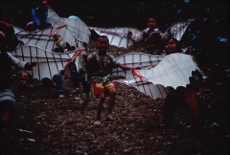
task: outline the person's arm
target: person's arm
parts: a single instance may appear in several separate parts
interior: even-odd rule
[[[96,66],[95,62],[96,64],[96,59],[93,52],[89,54],[86,58],[86,63],[85,61],[86,68],[86,72],[90,73],[95,71],[94,68],[96,67],[95,64]]]
[[[34,62],[25,62],[20,60],[14,56],[10,53],[9,52],[7,53],[9,57],[12,61],[15,66],[26,69],[27,70],[31,70],[33,66],[36,66],[36,63]]]
[[[119,64],[118,67],[124,70],[131,70],[136,69],[140,69],[140,67],[130,67],[123,64]]]
[[[26,62],[20,60],[14,56],[10,53],[9,52],[7,53],[9,57],[12,61],[14,65],[18,67],[23,68],[25,67]]]
[[[111,54],[110,57],[113,62],[115,67],[118,67],[124,70],[128,70],[137,69],[140,67],[133,68],[135,67],[130,67],[123,64],[121,64],[118,62],[117,61]]]
[[[124,70],[130,70],[135,68],[131,67],[130,67],[123,64],[119,64],[118,67]]]

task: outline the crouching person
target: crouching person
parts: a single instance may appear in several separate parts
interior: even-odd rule
[[[11,88],[13,84],[12,81],[12,70],[13,66],[21,68],[27,70],[31,70],[33,66],[37,65],[35,64],[37,63],[27,62],[21,61],[15,57],[9,52],[11,52],[15,49],[20,42],[17,38],[14,33],[13,25],[5,22],[4,21],[0,21],[0,107],[1,125],[9,122],[11,113],[12,113],[16,106],[15,96]]]

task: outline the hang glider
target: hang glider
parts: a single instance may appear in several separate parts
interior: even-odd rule
[[[67,40],[64,40],[70,43],[72,40],[71,38],[69,41],[69,37],[72,38],[72,37],[76,40],[87,43],[88,45],[89,41],[89,38],[91,34],[89,29],[87,25],[79,18],[67,18],[59,17],[57,13],[48,5],[48,19],[53,22],[52,23],[53,30],[50,32],[52,33],[56,31],[58,29],[58,32],[57,33]],[[59,29],[60,26],[64,26],[66,28],[60,29]]]
[[[134,87],[141,92],[155,99],[162,98],[160,99],[165,99],[170,89],[175,89],[181,86],[185,87],[190,83],[189,79],[192,75],[192,71],[201,71],[198,66],[190,55],[185,54],[181,53],[177,53],[175,54],[171,54],[164,57],[165,58],[152,56],[154,61],[149,61],[145,59],[148,55],[143,54],[123,55],[118,58],[118,62],[134,67],[139,65],[137,64],[146,64],[143,62],[147,62],[151,65],[142,65],[143,69],[135,71],[135,74],[130,73],[132,72],[125,73],[118,70],[114,70],[114,76],[120,75],[125,77],[124,79],[120,79],[115,81]],[[134,60],[138,60],[139,58],[139,62]]]
[[[12,53],[21,60],[37,62],[37,64],[31,72],[32,76],[40,80],[45,77],[51,78],[65,68],[66,64],[83,50],[83,42],[89,43],[90,32],[87,26],[77,18],[64,18],[60,17],[49,7],[48,17],[52,22],[52,27],[37,31],[31,32],[26,31],[15,26],[15,34],[25,43]],[[169,88],[175,88],[178,86],[186,86],[189,82],[189,77],[191,76],[191,72],[195,70],[199,70],[199,68],[192,60],[190,56],[178,54],[166,56],[154,55],[132,52],[120,56],[116,59],[121,63],[134,67],[141,67],[141,69],[136,72],[124,71],[117,69],[113,71],[113,76],[120,76],[125,78],[117,81],[128,85],[134,87],[140,91],[150,96],[154,99],[160,98],[164,99],[167,95]],[[133,45],[133,41],[139,41],[142,35],[142,31],[134,28],[114,28],[110,29],[104,28],[94,28],[90,28],[101,35],[104,34],[108,36],[111,45],[126,48]],[[58,34],[63,37],[62,39],[72,45],[76,45],[78,49],[65,53],[57,53],[52,51],[56,45],[53,36],[54,34]],[[78,67],[81,63],[79,57],[74,60]],[[173,30],[171,27],[171,32],[172,34]],[[133,34],[130,36],[130,32]]]
[[[35,67],[34,66],[31,72],[30,72],[33,77],[39,80],[46,77],[52,79],[54,75],[59,73],[60,71],[64,69],[65,64],[70,60],[75,53],[75,51],[67,53],[56,53],[48,51],[45,50],[39,47],[33,46],[29,46],[25,45],[20,47],[14,52],[13,53],[14,55],[21,60],[29,62],[35,62],[37,63]]]
[[[200,18],[192,18],[194,19],[189,19],[185,21],[176,22],[174,23],[168,28],[167,29],[165,32],[165,35],[167,35],[177,39],[179,41],[180,41],[186,30],[191,23],[199,19]]]
[[[124,54],[116,58],[119,63],[124,64],[131,67],[141,67],[139,68],[144,69],[155,66],[165,57],[160,55],[155,55],[138,52],[129,52],[131,53]],[[121,77],[125,77],[127,79],[133,78],[133,74],[129,71],[123,71],[122,69],[118,68],[117,68],[113,70],[113,76]]]
[[[88,44],[89,40],[90,32],[87,26],[80,19],[66,18],[59,17],[52,9],[53,8],[49,7],[48,12],[48,17],[52,22],[52,26],[44,29],[33,31],[27,31],[23,29],[18,27],[14,26],[15,33],[20,40],[23,41],[24,45],[18,47],[12,54],[21,60],[25,61],[29,61],[38,62],[31,72],[32,76],[40,80],[45,77],[51,78],[56,74],[63,70],[65,65],[68,61],[68,60],[72,58],[78,50],[84,48],[83,44],[86,43]],[[64,42],[68,42],[71,46],[75,46],[77,49],[66,52],[67,53],[54,52],[54,48],[56,47],[56,42],[54,38],[54,34],[60,35]]]

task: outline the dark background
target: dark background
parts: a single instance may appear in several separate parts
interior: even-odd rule
[[[146,21],[148,17],[154,17],[157,19],[159,27],[163,29],[174,22],[195,17],[199,17],[206,18],[211,21],[217,20],[222,22],[220,26],[224,28],[229,25],[229,17],[228,13],[229,9],[228,1],[211,1],[203,0],[205,1],[192,0],[186,3],[182,0],[173,1],[157,0],[151,0],[139,1],[135,0],[131,1],[113,1],[109,0],[105,1],[79,0],[48,0],[48,2],[53,9],[57,12],[59,16],[63,17],[67,17],[71,15],[75,15],[79,17],[89,26],[100,26],[104,27],[119,26],[126,26],[136,27],[141,29],[146,27]],[[1,0],[1,18],[8,20],[23,27],[30,19],[30,15],[31,5],[36,0]]]

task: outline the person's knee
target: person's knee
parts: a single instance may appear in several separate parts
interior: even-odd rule
[[[102,101],[106,100],[105,99],[105,95],[106,94],[102,93],[99,95],[99,100]]]

